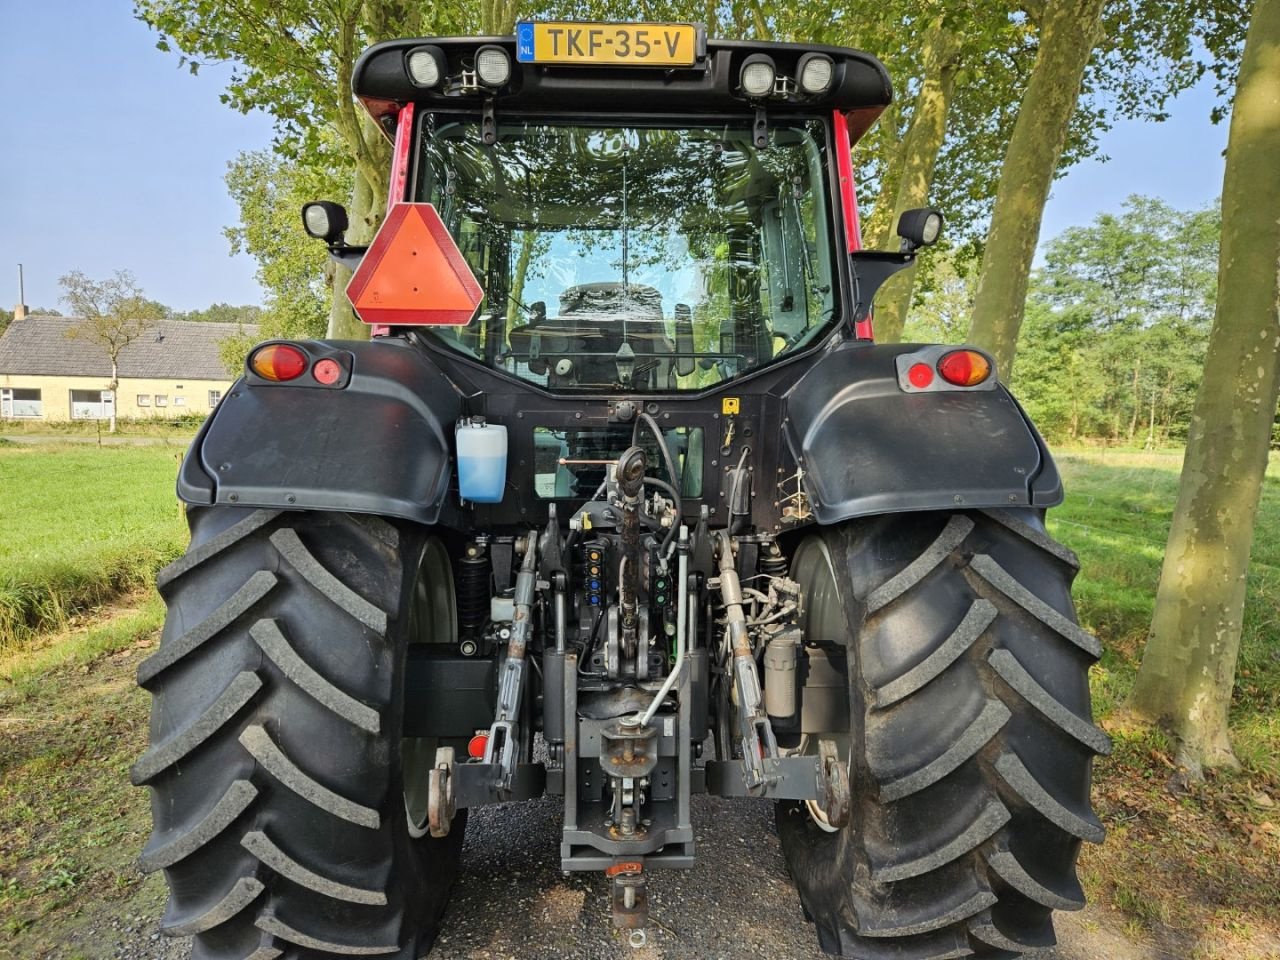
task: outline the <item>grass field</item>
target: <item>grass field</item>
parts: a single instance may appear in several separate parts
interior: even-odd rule
[[[0,443],[0,656],[13,652],[41,632],[64,625],[75,615],[149,582],[157,569],[183,550],[186,534],[173,489],[180,446],[115,446]]]
[[[148,585],[157,566],[180,550],[185,536],[173,497],[174,447],[0,446],[2,603],[24,591],[50,598],[4,609],[52,610],[44,620],[24,612],[19,644],[0,651],[0,945],[0,957],[100,957],[94,935],[118,917],[133,922],[158,915],[165,895],[159,877],[141,878],[133,862],[149,830],[145,794],[128,786],[127,767],[145,747],[148,697],[133,685],[133,669],[156,643],[164,608]],[[1110,834],[1105,845],[1083,849],[1080,873],[1092,905],[1085,917],[1169,957],[1242,959],[1280,957],[1280,899],[1276,895],[1280,839],[1280,462],[1271,464],[1258,520],[1232,731],[1245,771],[1188,785],[1175,775],[1170,746],[1163,736],[1130,720],[1123,709],[1141,657],[1178,482],[1180,453],[1069,451],[1058,454],[1069,498],[1049,515],[1050,531],[1079,554],[1083,568],[1075,587],[1081,621],[1102,638],[1107,652],[1092,674],[1096,713],[1115,741],[1114,754],[1095,765],[1094,803]],[[116,599],[106,608],[33,636],[41,621],[55,623],[109,595]]]

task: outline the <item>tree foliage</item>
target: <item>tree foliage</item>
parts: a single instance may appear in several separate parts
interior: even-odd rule
[[[384,135],[359,108],[350,91],[357,56],[370,44],[388,38],[464,32],[509,33],[516,17],[514,0],[484,0],[480,5],[430,5],[407,0],[135,0],[135,14],[158,32],[160,49],[179,51],[180,61],[194,72],[207,63],[231,63],[232,75],[222,99],[239,111],[264,110],[276,121],[276,152],[308,172],[343,178],[343,187],[327,197],[350,197],[348,240],[368,242],[382,221],[388,189],[390,147]],[[367,336],[341,297],[331,299],[330,335]]]
[[[322,165],[310,165],[263,150],[243,153],[230,164],[225,182],[240,211],[240,225],[225,230],[234,253],[248,253],[258,262],[256,277],[266,292],[265,303],[255,321],[259,326],[257,340],[273,338],[317,338],[326,335],[334,275],[324,245],[307,236],[301,228],[300,211],[304,201],[333,195],[341,189],[342,178]],[[224,341],[223,359],[230,371],[238,371],[254,338],[243,332]]]
[[[1018,395],[1041,430],[1051,437],[1074,439],[1085,437],[1154,445],[1185,439],[1192,402],[1198,385],[1215,301],[1219,227],[1218,209],[1179,212],[1156,198],[1130,197],[1119,214],[1100,214],[1090,226],[1069,229],[1046,244],[1043,265],[1034,273],[1013,378]]]
[[[233,324],[256,324],[260,322],[262,314],[262,308],[256,305],[234,305],[222,302],[217,302],[204,309],[185,311],[173,311],[171,319],[182,321]]]
[[[895,81],[896,99],[857,150],[869,245],[891,246],[893,211],[927,201],[947,210],[949,238],[957,244],[981,250],[1001,166],[1042,40],[1044,22],[1059,0],[1029,0],[1013,7],[990,0],[901,0],[845,6],[784,4],[773,0],[734,0],[724,3],[654,0],[623,4],[613,0],[564,0],[519,7],[520,16],[595,19],[695,20],[705,22],[711,35],[846,44],[872,51],[883,59]],[[486,0],[477,6],[431,5],[391,0],[135,0],[135,14],[158,31],[160,47],[180,52],[180,61],[194,71],[208,63],[230,62],[233,71],[223,99],[237,110],[265,110],[276,120],[276,152],[290,162],[334,177],[333,198],[349,200],[351,242],[368,241],[381,221],[387,186],[389,145],[349,94],[354,59],[371,42],[396,36],[510,32],[517,10],[512,0]],[[1109,0],[1054,170],[1056,174],[1096,151],[1097,137],[1115,117],[1163,118],[1167,99],[1212,68],[1226,83],[1243,28],[1228,13],[1240,0],[1199,0],[1190,6],[1173,0]],[[333,298],[330,335],[363,335],[341,297]],[[904,276],[891,326],[896,329],[911,293]],[[918,275],[926,281],[932,252],[924,253]]]

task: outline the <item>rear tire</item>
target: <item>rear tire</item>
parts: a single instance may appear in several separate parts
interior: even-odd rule
[[[284,955],[307,960],[363,955],[416,960],[429,950],[457,870],[464,825],[461,815],[447,838],[413,837],[407,820],[401,742],[405,649],[442,622],[414,612],[423,558],[439,554],[438,544],[420,531],[373,517],[213,508],[191,510],[192,543],[186,555],[161,573],[157,584],[169,607],[160,650],[139,667],[139,683],[152,693],[151,747],[133,768],[133,781],[151,786],[154,832],[140,860],[145,871],[164,869],[171,894],[161,929],[174,936],[194,935],[193,960],[266,960]]]
[[[1098,642],[1077,625],[1069,589],[1078,566],[1072,553],[1046,536],[1038,511],[993,511],[981,513],[909,514],[851,522],[811,535],[797,547],[792,571],[806,592],[806,642],[846,648],[851,712],[849,735],[837,737],[850,766],[852,805],[849,825],[835,833],[821,827],[804,804],[779,803],[778,828],[787,865],[825,952],[862,960],[938,960],[955,957],[1008,958],[1055,942],[1051,912],[1085,905],[1075,869],[1081,839],[1101,843],[1104,830],[1089,806],[1091,757],[1110,751],[1107,736],[1092,724],[1087,671],[1101,653]]]

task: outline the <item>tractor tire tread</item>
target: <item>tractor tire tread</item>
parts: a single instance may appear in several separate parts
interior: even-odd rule
[[[195,626],[139,664],[137,680],[144,688],[149,688],[152,681],[164,671],[180,662],[231,625],[265,597],[280,582],[273,573],[263,570],[255,573],[229,598]]]
[[[208,814],[192,827],[161,843],[156,843],[161,836],[155,833],[139,859],[139,867],[146,873],[151,873],[177,863],[208,843],[230,826],[256,799],[259,792],[249,780],[235,780]]]
[[[876,706],[882,708],[890,706],[913,694],[941,674],[973,645],[998,614],[996,607],[988,601],[980,599],[974,601],[961,622],[950,636],[925,659],[895,679],[879,687],[876,692]]]
[[[397,953],[400,949],[396,944],[388,945],[354,945],[322,939],[298,930],[268,912],[257,919],[256,924],[260,929],[283,941],[297,946],[344,956],[377,956]]]
[[[225,896],[212,906],[198,915],[177,919],[164,918],[161,924],[161,931],[170,936],[191,936],[208,931],[239,913],[256,900],[266,887],[256,877],[246,876],[238,879]]]
[[[281,512],[279,510],[258,510],[206,541],[190,549],[182,556],[165,567],[157,574],[156,583],[158,591],[165,596],[169,587],[190,571],[231,547],[275,519]]]
[[[346,693],[303,660],[289,643],[276,619],[264,619],[257,622],[250,629],[250,635],[287,678],[325,707],[370,734],[379,734],[381,721],[379,712]]]
[[[251,700],[263,685],[260,677],[252,671],[245,671],[238,674],[212,704],[190,724],[168,739],[150,747],[131,769],[131,782],[136,786],[147,784],[164,771],[176,764],[215,734]]]
[[[173,936],[193,936],[192,960],[270,960],[285,956],[317,960],[363,955],[416,960],[430,950],[457,868],[465,820],[444,840],[413,840],[407,827],[399,765],[403,674],[412,568],[427,534],[370,517],[269,511],[214,506],[190,509],[192,548],[164,574],[163,595],[169,609],[160,648],[139,670],[140,681],[152,694],[151,746],[133,766],[132,779],[151,788],[154,830],[138,862],[144,871],[165,870],[171,897],[160,929]]]
[[[380,826],[380,815],[376,810],[353,801],[326,787],[308,775],[280,748],[262,725],[252,725],[240,734],[240,742],[261,767],[280,783],[321,810],[343,820],[375,830]]]
[[[385,635],[387,628],[387,614],[354,591],[323,566],[307,548],[292,528],[284,527],[271,534],[271,542],[279,551],[282,557],[318,592],[352,617],[379,635]]]
[[[266,866],[295,882],[325,896],[353,903],[385,906],[388,900],[384,891],[371,890],[340,883],[323,876],[306,867],[283,850],[262,830],[247,832],[241,839],[241,845]]]
[[[823,530],[848,628],[853,750],[851,828],[832,834],[819,831],[802,806],[779,804],[778,823],[784,855],[824,951],[860,960],[942,960],[950,957],[1011,958],[1053,943],[1052,910],[1080,910],[1084,900],[1074,868],[1080,841],[1101,842],[1105,831],[1086,801],[1091,757],[1109,752],[1110,740],[1089,718],[1087,671],[1102,646],[1075,621],[1069,589],[1078,567],[1075,555],[1045,534],[1039,511],[996,510],[870,518]]]

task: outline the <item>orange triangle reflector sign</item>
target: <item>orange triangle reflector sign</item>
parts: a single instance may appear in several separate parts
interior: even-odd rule
[[[359,318],[367,324],[404,325],[464,325],[470,322],[485,295],[461,252],[432,204],[399,202],[392,207],[348,285],[346,294]]]

